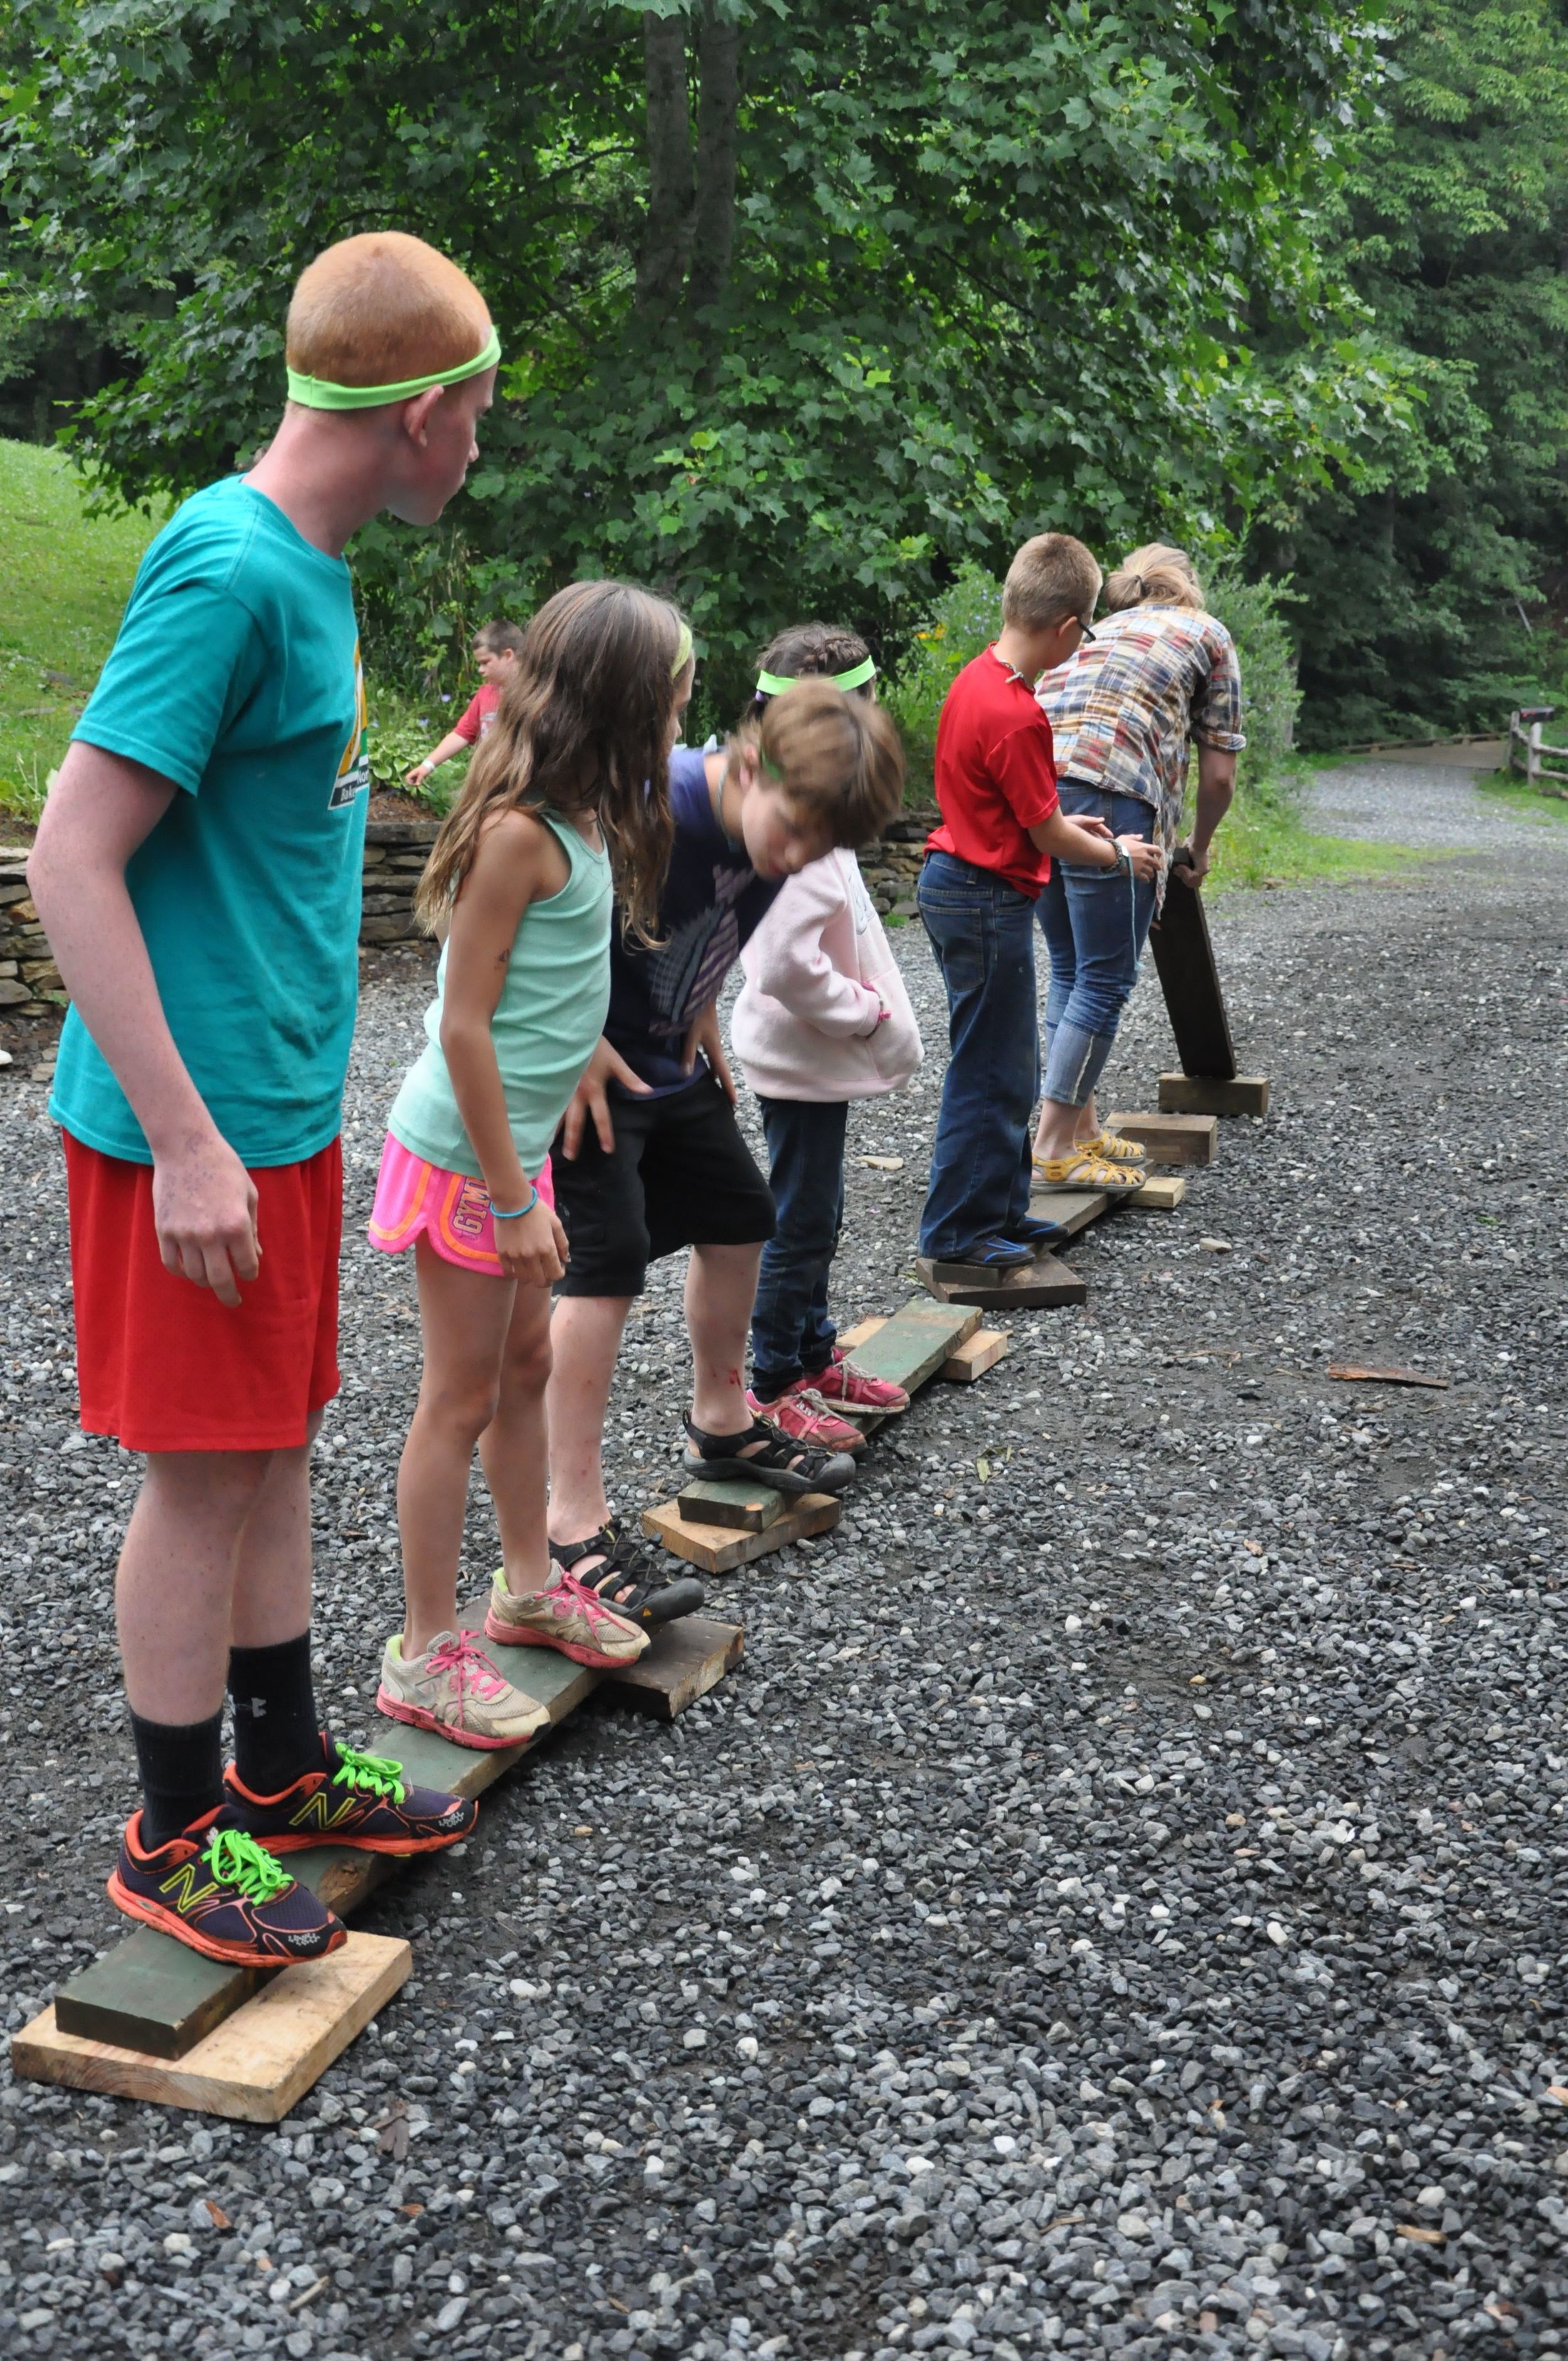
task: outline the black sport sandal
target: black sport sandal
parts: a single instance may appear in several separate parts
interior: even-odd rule
[[[549,1543],[553,1560],[568,1569],[609,1609],[623,1620],[652,1629],[700,1610],[705,1603],[705,1589],[694,1575],[670,1576],[651,1549],[614,1516],[585,1541],[573,1544]],[[584,1573],[579,1570],[582,1562],[596,1558],[604,1562]]]
[[[848,1454],[831,1454],[796,1443],[762,1420],[753,1420],[749,1429],[720,1437],[703,1432],[688,1418],[684,1422],[688,1437],[697,1449],[684,1454],[684,1466],[691,1477],[739,1481],[761,1480],[776,1490],[794,1496],[817,1492],[840,1493],[854,1477],[857,1461]]]

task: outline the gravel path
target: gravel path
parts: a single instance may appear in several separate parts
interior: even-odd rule
[[[383,1891],[365,1923],[417,1938],[416,1979],[277,2134],[20,2085],[0,2091],[0,2347],[99,2361],[161,2353],[560,2361],[674,2355],[876,2361],[905,2354],[1303,2355],[1312,2361],[1560,2351],[1568,2334],[1568,2066],[1562,2015],[1565,1763],[1556,1708],[1563,1670],[1562,1142],[1564,837],[1476,807],[1464,776],[1387,766],[1325,779],[1325,821],[1470,851],[1376,885],[1239,895],[1213,912],[1245,1063],[1275,1080],[1269,1123],[1232,1125],[1178,1216],[1124,1216],[1080,1246],[1090,1306],[1020,1323],[1012,1356],[975,1389],[935,1387],[882,1445],[839,1532],[718,1586],[750,1626],[744,1671],[669,1730],[591,1707],[531,1771],[488,1801],[475,1840]],[[7,1163],[5,1411],[7,1864],[3,1980],[12,2025],[116,1931],[98,1883],[130,1789],[109,1625],[110,1569],[133,1466],[73,1433],[60,1176],[37,1087],[10,1082],[0,1118]],[[417,1367],[411,1274],[348,1248],[346,1389],[321,1446],[321,1688],[346,1735],[367,1730],[376,1652],[397,1610],[392,1471]],[[856,1118],[850,1153],[903,1157],[894,1176],[853,1166],[839,1300],[850,1317],[901,1301],[938,1090],[935,1058],[916,1091]],[[669,1481],[681,1356],[673,1272],[633,1325],[611,1422],[623,1499]],[[410,969],[367,992],[350,1115],[351,1237],[361,1225],[389,1091],[413,1042],[425,979]],[[1147,1103],[1170,1045],[1151,981],[1119,1048],[1113,1100]],[[1410,1363],[1449,1377],[1446,1392],[1336,1385],[1330,1360]],[[935,972],[917,928],[901,939],[929,1038],[938,1039]],[[475,1500],[471,1571],[492,1562],[488,1511]]]

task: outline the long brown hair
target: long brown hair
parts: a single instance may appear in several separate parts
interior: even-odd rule
[[[659,900],[674,833],[668,797],[667,761],[672,706],[685,666],[673,668],[688,634],[676,607],[631,584],[601,580],[572,584],[544,603],[527,626],[512,677],[434,843],[415,899],[416,916],[432,933],[445,922],[475,858],[483,830],[492,818],[507,810],[597,816],[609,844],[618,895],[631,932],[645,943],[654,939]]]

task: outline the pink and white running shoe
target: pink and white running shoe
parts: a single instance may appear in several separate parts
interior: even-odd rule
[[[548,1709],[499,1675],[472,1633],[449,1631],[439,1634],[422,1655],[405,1656],[400,1633],[390,1638],[384,1653],[377,1705],[389,1719],[433,1731],[458,1744],[479,1750],[500,1749],[525,1742],[549,1722]]]
[[[896,1383],[870,1376],[857,1368],[844,1347],[834,1347],[830,1363],[824,1370],[808,1372],[805,1381],[828,1404],[857,1409],[864,1412],[888,1416],[908,1410],[911,1400],[906,1390]]]
[[[857,1457],[864,1452],[865,1438],[860,1430],[833,1411],[806,1378],[801,1378],[771,1401],[763,1401],[751,1391],[746,1398],[751,1412],[790,1440],[832,1454],[847,1454]]]
[[[554,1648],[574,1661],[594,1668],[614,1670],[630,1664],[644,1653],[651,1640],[648,1631],[614,1613],[577,1577],[555,1562],[546,1585],[539,1591],[514,1592],[507,1586],[503,1569],[495,1576],[485,1626],[486,1637],[501,1643]]]

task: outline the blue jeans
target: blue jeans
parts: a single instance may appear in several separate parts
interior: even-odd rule
[[[1133,988],[1154,911],[1155,881],[1130,880],[1121,870],[1111,871],[1053,860],[1051,876],[1036,906],[1051,963],[1047,1004],[1045,1099],[1080,1107],[1091,1097],[1116,1034],[1124,1007]],[[1154,807],[1135,797],[1107,793],[1068,776],[1059,781],[1060,809],[1069,818],[1102,818],[1116,836],[1153,837]]]
[[[919,1240],[922,1255],[957,1262],[990,1237],[1012,1235],[1011,1224],[1027,1214],[1030,1179],[1030,1125],[1039,1077],[1032,900],[999,877],[948,853],[928,854],[917,887],[921,915],[946,987],[949,1012],[949,1053]]]
[[[828,1367],[837,1333],[827,1309],[828,1274],[842,1223],[847,1104],[758,1097],[769,1154],[777,1225],[763,1249],[752,1318],[753,1386],[761,1400],[773,1400],[795,1379]]]

